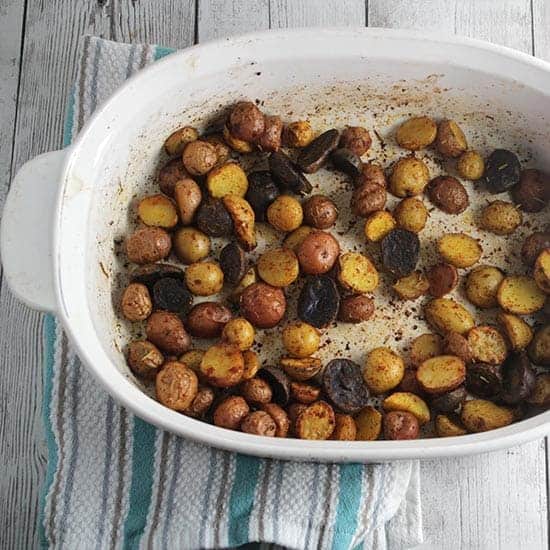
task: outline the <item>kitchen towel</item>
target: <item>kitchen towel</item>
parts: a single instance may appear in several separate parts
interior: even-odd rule
[[[57,320],[47,315],[45,325],[45,379],[44,418],[49,455],[47,472],[41,500],[40,533],[42,547],[75,549],[134,548],[170,548],[186,549],[235,547],[254,540],[299,549],[404,549],[420,544],[422,536],[418,462],[362,465],[299,463],[255,458],[209,448],[156,429],[117,405],[96,383],[80,362]],[[65,129],[65,146],[72,141],[95,109],[111,95],[129,76],[173,51],[159,46],[119,44],[94,37],[85,37],[81,43],[78,70],[69,105]]]

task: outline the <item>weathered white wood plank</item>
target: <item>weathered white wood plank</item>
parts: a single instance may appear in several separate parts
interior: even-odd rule
[[[534,43],[533,52],[535,56],[546,60],[550,60],[550,35],[549,31],[550,25],[550,3],[546,0],[532,0],[533,10],[533,33]]]
[[[181,47],[194,43],[195,0],[158,0],[95,2],[80,0],[59,0],[54,3],[41,0],[28,0],[25,37],[15,139],[14,161],[11,167],[11,174],[26,160],[35,155],[61,146],[65,107],[74,72],[78,41],[83,34],[91,33],[122,41],[146,41]],[[41,397],[42,393],[42,351],[41,346],[42,316],[17,303],[3,283],[0,293],[0,349],[3,375],[0,379],[1,412],[0,417],[0,461],[3,470],[0,481],[0,548],[31,548],[37,545],[36,519],[38,507],[38,493],[43,477],[46,453],[42,445]],[[15,32],[17,20],[5,21],[0,15],[0,36],[3,44],[9,42],[11,26]],[[11,50],[0,47],[0,59]],[[22,3],[14,0],[5,6],[13,11],[13,5]],[[13,131],[13,121],[6,123]],[[0,97],[10,97],[2,92]]]
[[[366,22],[366,0],[326,0],[321,2],[317,0],[270,0],[271,28],[326,26],[364,26]]]

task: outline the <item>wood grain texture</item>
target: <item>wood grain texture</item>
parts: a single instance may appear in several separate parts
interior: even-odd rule
[[[532,13],[533,19],[532,23],[534,43],[533,54],[537,57],[550,61],[550,35],[549,31],[550,13],[550,2],[547,0],[532,0]]]
[[[362,0],[326,0],[321,2],[317,0],[270,0],[271,28],[327,26],[364,26],[366,22],[366,2]]]

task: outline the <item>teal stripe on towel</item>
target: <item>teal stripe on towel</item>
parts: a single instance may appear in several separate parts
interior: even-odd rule
[[[241,545],[248,542],[249,525],[250,515],[254,504],[254,500],[260,465],[260,460],[254,457],[237,454],[235,474],[229,504],[229,521],[228,546],[232,547]]]
[[[344,464],[339,467],[340,471],[339,482],[339,497],[335,521],[332,548],[335,550],[349,550],[353,536],[357,528],[358,515],[361,498],[363,464]]]
[[[176,49],[159,46],[156,46],[154,52],[154,57],[155,61],[161,59],[161,58],[174,52],[175,50]]]
[[[123,549],[137,549],[144,531],[151,502],[154,477],[155,436],[156,430],[153,426],[134,416],[131,480],[128,511],[123,530]]]

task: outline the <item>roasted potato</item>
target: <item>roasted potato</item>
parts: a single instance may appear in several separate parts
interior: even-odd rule
[[[244,370],[244,361],[243,354],[236,345],[223,342],[212,346],[206,351],[201,361],[200,370],[211,385],[218,387],[230,387],[236,385],[241,381]]]
[[[429,281],[422,272],[417,270],[408,275],[397,280],[392,286],[392,287],[399,297],[405,300],[414,300],[427,293],[430,285]]]
[[[545,324],[536,331],[532,340],[528,348],[529,357],[534,364],[548,367],[550,364],[550,324]]]
[[[161,168],[158,175],[158,181],[161,192],[171,197],[173,196],[175,184],[179,181],[190,177],[190,175],[184,167],[181,157],[180,158],[172,159]]]
[[[199,386],[197,393],[191,404],[183,413],[194,418],[202,418],[207,413],[214,401],[215,396],[214,391],[212,388],[205,386]]]
[[[468,333],[467,339],[473,355],[474,360],[485,363],[497,365],[503,363],[508,354],[507,344],[503,336],[496,328],[489,326],[478,326],[471,329]]]
[[[182,159],[185,169],[192,175],[199,176],[207,173],[217,164],[217,155],[215,147],[211,144],[205,141],[197,140],[187,144],[183,150]]]
[[[266,403],[260,406],[260,409],[268,413],[274,421],[276,425],[275,437],[287,437],[289,431],[290,425],[290,421],[287,412],[278,405],[274,403]]]
[[[187,315],[185,323],[187,329],[192,336],[202,338],[212,338],[220,336],[225,325],[231,320],[232,316],[231,312],[228,308],[221,304],[216,302],[204,301],[195,305]]]
[[[338,242],[331,234],[320,231],[313,231],[304,237],[297,249],[296,253],[302,272],[311,275],[318,275],[326,273],[332,269],[340,253],[340,247]]]
[[[345,148],[338,148],[331,153],[330,158],[333,165],[336,169],[341,171],[352,177],[356,182],[358,177],[362,175],[362,168],[363,164],[361,158],[353,152]]]
[[[240,101],[232,109],[229,115],[228,122],[228,127],[232,135],[241,140],[249,142],[257,142],[265,131],[265,117],[253,101]]]
[[[417,419],[420,425],[427,423],[430,419],[430,411],[425,401],[415,394],[404,392],[396,392],[385,398],[382,404],[383,409],[387,412],[396,411],[405,411],[414,415]]]
[[[445,296],[454,290],[458,284],[459,278],[457,268],[447,263],[440,263],[433,266],[428,270],[427,277],[429,284],[429,292],[432,296],[437,298]]]
[[[307,147],[314,138],[314,133],[310,123],[307,121],[297,121],[287,124],[283,131],[283,141],[287,147],[296,148]]]
[[[500,306],[507,312],[519,315],[529,315],[543,308],[546,297],[531,277],[521,275],[505,277],[499,286],[497,293],[497,299]]]
[[[290,393],[291,399],[297,402],[306,404],[310,404],[318,400],[320,395],[321,389],[317,386],[303,382],[291,382],[290,387]]]
[[[259,328],[271,328],[278,324],[284,315],[286,308],[286,299],[282,290],[259,281],[248,286],[242,291],[240,298],[240,306],[243,316],[255,326]]]
[[[215,408],[213,415],[213,423],[217,426],[229,429],[237,430],[243,420],[248,414],[250,409],[244,398],[240,396],[233,395],[226,398]]]
[[[416,151],[427,147],[433,143],[436,137],[437,131],[437,127],[434,121],[430,118],[426,116],[418,116],[410,118],[401,124],[397,130],[396,135],[396,139],[398,144],[405,149],[412,151]]]
[[[417,198],[406,198],[398,203],[393,213],[398,227],[415,233],[419,233],[425,227],[429,214],[423,202]]]
[[[356,440],[357,430],[356,423],[351,415],[343,414],[335,414],[335,426],[331,438],[333,440],[348,441],[352,441]]]
[[[262,222],[266,220],[267,209],[272,202],[280,195],[280,191],[273,178],[270,172],[266,170],[252,171],[248,175],[248,189],[246,193],[245,198],[252,208],[255,214],[255,221]]]
[[[484,207],[481,213],[480,224],[482,228],[498,235],[508,235],[514,232],[522,223],[522,215],[520,210],[511,203],[499,200],[497,200]]]
[[[228,195],[232,195],[243,198],[248,190],[248,180],[245,172],[236,162],[228,162],[216,167],[209,171],[206,180],[206,184],[208,191],[213,198],[222,198]]]
[[[339,146],[351,151],[360,157],[367,152],[371,146],[372,140],[369,132],[366,128],[354,126],[350,126],[344,129],[340,137]]]
[[[372,406],[367,406],[360,411],[354,418],[356,426],[356,440],[365,441],[373,441],[378,439],[382,431],[382,414]]]
[[[255,435],[258,435],[266,437],[274,437],[277,430],[277,426],[273,418],[266,412],[261,410],[257,410],[249,413],[243,420],[240,427],[243,432]]]
[[[224,275],[224,281],[233,285],[237,285],[244,277],[247,272],[248,262],[244,251],[239,244],[235,242],[232,242],[228,244],[221,250],[219,258],[219,263]]]
[[[303,219],[303,210],[299,201],[288,195],[281,195],[275,199],[267,209],[267,220],[274,228],[284,232],[289,232],[295,230],[302,225]]]
[[[533,266],[541,252],[545,249],[550,248],[550,231],[545,232],[535,232],[525,239],[524,243],[521,250],[522,261],[528,266]]]
[[[147,340],[137,340],[132,342],[128,345],[127,358],[128,364],[134,373],[146,379],[154,379],[160,368],[164,362],[164,358],[162,354],[156,346]]]
[[[124,290],[121,301],[121,310],[124,317],[130,321],[142,321],[148,318],[153,309],[151,297],[147,286],[140,283],[132,283]]]
[[[334,202],[328,197],[321,195],[313,195],[307,199],[303,205],[303,216],[304,222],[308,225],[318,229],[328,229],[334,225],[338,216],[338,211]]]
[[[368,388],[363,379],[360,366],[349,359],[338,358],[330,361],[326,366],[323,372],[321,381],[323,392],[330,400],[338,410],[348,414],[354,414],[367,405],[370,396]]]
[[[372,393],[379,394],[384,393],[398,386],[403,378],[405,370],[405,365],[403,359],[389,348],[382,347],[378,347],[369,352],[363,371],[363,378],[369,389]]]
[[[200,364],[205,351],[194,348],[193,350],[189,350],[180,356],[178,360],[181,363],[185,365],[196,373],[200,373]]]
[[[282,336],[283,344],[288,353],[294,357],[301,358],[309,357],[319,349],[320,343],[320,333],[316,328],[304,322],[298,321],[286,326],[283,331]]]
[[[228,161],[231,156],[231,148],[226,144],[222,135],[217,133],[213,133],[203,137],[203,140],[213,145],[216,151],[217,159],[217,165],[223,164]]]
[[[540,253],[535,263],[533,274],[536,283],[543,292],[550,295],[550,248],[547,248]]]
[[[174,233],[173,240],[173,244],[174,252],[181,261],[186,264],[193,264],[205,258],[209,255],[211,247],[211,242],[209,237],[198,229],[191,227],[184,227],[179,229]]]
[[[348,252],[341,255],[338,260],[338,282],[346,289],[358,293],[364,293],[373,291],[378,286],[379,280],[379,276],[375,266],[366,256],[356,252]]]
[[[280,360],[280,365],[286,374],[293,380],[302,381],[308,380],[312,378],[321,370],[322,366],[321,359],[314,357],[299,358],[289,357],[282,357]]]
[[[456,122],[452,120],[443,120],[438,125],[436,141],[436,148],[444,157],[458,157],[464,153],[467,149],[467,141],[464,134]]]
[[[474,320],[470,312],[461,304],[449,298],[436,298],[427,303],[424,308],[426,319],[432,327],[442,334],[452,331],[462,334],[467,333],[474,325]]]
[[[258,354],[256,352],[249,350],[243,351],[244,369],[242,380],[247,380],[254,377],[257,373],[260,370],[261,366]]]
[[[469,150],[461,154],[457,162],[457,171],[461,177],[473,181],[481,179],[484,173],[485,167],[484,161],[481,155],[477,151]]]
[[[189,178],[185,178],[185,179],[177,181],[174,186],[174,200],[175,200],[181,224],[186,226],[192,223],[196,212],[202,200],[202,193],[197,183],[193,180]]]
[[[222,288],[224,279],[222,270],[216,262],[209,261],[205,262],[197,262],[190,265],[187,269],[185,275],[185,280],[189,291],[198,296],[208,296],[219,293]]]
[[[516,154],[508,150],[502,149],[496,149],[491,153],[486,162],[484,176],[484,182],[487,188],[491,193],[496,194],[507,191],[519,183],[521,167],[520,162]]]
[[[303,172],[309,174],[314,173],[320,169],[325,163],[331,154],[338,146],[339,134],[338,130],[333,128],[324,132],[318,136],[306,147],[301,150],[297,156],[296,163],[297,167]]]
[[[163,351],[169,354],[175,355],[179,355],[186,351],[190,346],[191,342],[190,338],[186,331],[180,318],[174,313],[163,311],[156,311],[147,319],[146,330],[147,339]]]
[[[536,407],[545,409],[550,408],[550,373],[542,373],[537,375],[534,388],[531,394],[527,399],[528,403]]]
[[[398,277],[403,277],[412,273],[416,268],[420,253],[420,241],[417,234],[401,228],[397,228],[388,233],[381,241],[380,246],[382,259],[382,263],[386,271]]]
[[[536,374],[526,353],[522,351],[512,353],[507,359],[501,367],[502,377],[502,390],[499,396],[502,401],[509,405],[518,405],[531,395],[535,386]]]
[[[129,261],[141,265],[154,263],[167,257],[170,253],[172,245],[170,235],[163,229],[159,227],[144,227],[137,230],[127,237],[126,242],[126,253]]]
[[[383,209],[386,203],[386,189],[374,183],[368,182],[356,187],[351,197],[350,207],[354,215],[357,216],[366,218],[372,213]]]
[[[436,432],[439,437],[451,437],[463,435],[466,435],[467,433],[466,429],[461,425],[459,418],[452,415],[437,415],[435,419],[435,428]]]
[[[253,148],[252,144],[244,140],[239,139],[233,135],[229,129],[226,124],[223,130],[223,137],[225,142],[230,148],[239,153],[243,154],[252,152]]]
[[[386,177],[384,171],[380,165],[374,162],[365,162],[367,163],[362,163],[361,174],[355,178],[354,183],[353,181],[355,187],[359,187],[364,184],[368,183],[372,183],[380,186],[386,189],[387,185]]]
[[[425,360],[418,368],[416,374],[417,379],[420,385],[425,392],[431,394],[441,394],[451,391],[459,386],[464,382],[466,375],[466,368],[463,360],[458,357],[449,355],[441,355]]]
[[[437,245],[438,251],[443,258],[449,263],[458,268],[465,268],[474,265],[480,258],[482,254],[482,249],[477,240],[463,233],[448,233],[439,238]]]
[[[271,401],[273,394],[271,388],[267,382],[261,378],[254,377],[242,382],[240,387],[240,391],[242,395],[249,404],[256,407]]]
[[[234,230],[237,239],[244,250],[249,251],[253,250],[257,246],[255,231],[255,214],[248,202],[241,197],[234,195],[225,195],[222,200],[225,207],[232,219]]]
[[[412,341],[410,353],[410,359],[413,365],[418,366],[428,359],[442,354],[442,339],[438,334],[426,333],[417,337]]]
[[[325,275],[320,275],[307,278],[300,292],[298,299],[297,310],[298,318],[318,328],[323,328],[329,326],[336,318],[339,310],[340,298],[340,294],[333,278]]]
[[[458,357],[463,360],[465,364],[472,362],[474,358],[473,350],[467,338],[460,334],[451,331],[446,334],[443,340],[442,350],[442,354],[447,355],[452,355]]]
[[[323,401],[317,401],[309,406],[299,414],[296,420],[294,428],[296,436],[301,439],[316,440],[325,440],[330,438],[335,427],[335,416],[334,411],[330,405]]]
[[[261,255],[257,263],[257,267],[258,275],[268,284],[275,287],[285,287],[290,285],[298,278],[299,272],[299,264],[295,253],[290,249],[285,247],[269,249]]]
[[[503,427],[512,423],[514,419],[514,415],[512,409],[494,404],[490,401],[478,399],[474,399],[465,402],[462,408],[460,417],[462,422],[468,431],[473,432],[482,432]]]
[[[469,205],[469,199],[467,191],[462,184],[455,178],[451,176],[439,176],[431,180],[428,188],[430,199],[439,209],[449,214],[459,214],[465,211]]]
[[[292,250],[297,254],[299,247],[305,238],[311,233],[315,232],[314,228],[304,225],[303,225],[298,228],[290,233],[286,236],[283,242],[283,246]]]
[[[369,216],[366,220],[364,228],[365,237],[371,242],[378,242],[397,226],[397,222],[396,221],[390,212],[385,210],[379,210],[369,215]]]
[[[533,169],[528,169],[521,172],[520,180],[512,189],[511,193],[514,201],[523,211],[530,212],[538,212],[544,209],[548,204],[550,200],[550,176],[543,172]]]
[[[167,154],[171,156],[181,155],[186,145],[190,142],[197,140],[199,136],[198,131],[194,128],[189,126],[185,126],[173,132],[164,142],[164,147]]]
[[[405,411],[391,411],[385,415],[383,421],[384,435],[386,439],[393,440],[398,440],[417,439],[419,432],[419,421],[412,413]]]
[[[140,221],[148,226],[161,227],[167,229],[173,228],[178,223],[178,217],[175,205],[169,198],[162,194],[157,194],[145,197],[139,201],[137,210]]]
[[[467,392],[463,384],[454,389],[445,393],[432,396],[430,400],[430,405],[433,410],[446,413],[451,413],[460,407],[467,397]]]
[[[533,337],[533,330],[529,324],[519,317],[514,315],[502,312],[498,314],[498,319],[511,346],[512,350],[517,351],[524,349],[529,345]]]
[[[278,116],[264,116],[264,131],[257,142],[258,146],[261,151],[272,152],[278,151],[281,148],[283,125],[282,119]]]
[[[403,158],[396,162],[392,169],[389,182],[389,189],[392,194],[398,197],[403,197],[419,195],[423,192],[429,181],[429,170],[425,163],[421,160],[412,156]]]
[[[234,226],[232,217],[220,199],[207,198],[202,202],[197,210],[195,218],[195,224],[198,229],[210,237],[220,237],[229,235],[233,232]]]
[[[155,383],[156,396],[159,402],[169,408],[183,413],[190,406],[198,392],[198,380],[196,374],[190,369],[184,365],[176,361],[172,361],[165,364],[156,376]]]
[[[254,343],[255,332],[253,326],[245,318],[238,317],[228,321],[223,328],[222,333],[222,338],[229,343],[237,346],[242,351],[248,350]]]
[[[504,275],[501,270],[492,266],[482,265],[477,267],[469,273],[466,282],[465,289],[466,295],[469,301],[476,306],[482,308],[492,308],[498,306],[497,293],[500,285],[504,279]]]
[[[359,323],[370,319],[374,313],[374,300],[364,295],[357,294],[353,295],[342,297],[338,314],[338,320],[342,322],[355,323]]]
[[[500,365],[492,365],[485,363],[476,363],[468,366],[465,385],[467,389],[471,394],[484,398],[493,399],[500,395],[502,391],[502,370]]]

